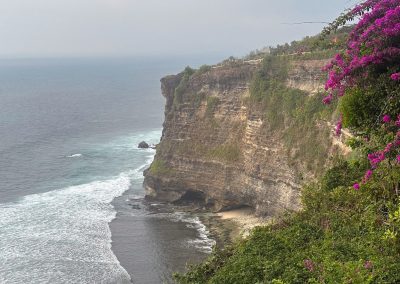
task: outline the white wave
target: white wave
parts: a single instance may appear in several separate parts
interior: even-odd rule
[[[189,245],[193,246],[197,249],[204,252],[209,253],[211,252],[216,243],[215,240],[210,237],[210,233],[205,225],[200,221],[199,217],[190,215],[187,213],[179,212],[175,212],[172,219],[174,219],[178,221],[187,223],[186,227],[194,229],[199,233],[196,239],[188,240]]]
[[[115,197],[120,196],[130,187],[132,181],[138,181],[143,178],[142,172],[151,163],[154,153],[150,153],[145,163],[134,170],[124,172],[112,178],[59,189],[44,193],[29,195],[14,203],[0,204],[0,284],[14,283],[131,283],[129,274],[121,265],[111,249],[111,232],[108,224],[116,217],[116,212],[111,203]],[[158,131],[150,134],[151,139],[156,139]],[[83,155],[78,153],[67,157],[74,158]]]
[[[71,158],[81,157],[83,155],[79,153],[76,154],[73,154],[66,157]]]
[[[155,153],[155,149],[150,148],[144,149],[140,149],[137,147],[140,142],[145,141],[150,145],[154,145],[159,143],[162,130],[154,130],[144,133],[136,134],[128,136],[122,136],[115,139],[107,144],[101,146],[104,148],[108,148],[108,147],[119,150],[130,151],[138,151],[153,154]]]
[[[138,169],[121,174],[115,178],[103,181],[98,181],[39,194],[26,196],[18,203],[0,204],[0,264],[0,283],[130,283],[130,277],[111,250],[111,232],[108,224],[115,218],[116,213],[111,203],[113,199],[129,189],[132,179],[142,178],[142,172]]]
[[[132,173],[124,173],[114,179],[103,181],[98,181],[44,193],[27,196],[20,202],[16,204],[4,204],[0,206],[0,252],[0,264],[0,283],[108,283],[113,282],[130,283],[130,275],[121,267],[117,259],[111,250],[111,234],[108,224],[116,214],[110,202],[129,188]]]

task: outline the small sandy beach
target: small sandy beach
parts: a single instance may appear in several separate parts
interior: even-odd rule
[[[249,208],[240,208],[242,209],[237,209],[216,213],[222,220],[229,220],[237,224],[238,229],[237,229],[235,238],[239,236],[246,237],[248,236],[250,232],[254,227],[268,225],[272,220],[272,218],[260,217],[256,216],[253,210]]]

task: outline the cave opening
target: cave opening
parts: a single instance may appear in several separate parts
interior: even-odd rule
[[[206,200],[206,196],[203,192],[197,191],[188,190],[181,196],[179,200],[178,200],[173,203],[180,205],[186,205],[193,204],[200,205],[204,205]]]
[[[252,206],[245,204],[239,204],[235,205],[227,206],[220,210],[221,212],[226,211],[241,211],[245,213],[252,214],[255,212],[255,208]]]

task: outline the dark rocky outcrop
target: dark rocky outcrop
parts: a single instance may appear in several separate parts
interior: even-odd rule
[[[144,141],[143,141],[139,143],[138,148],[145,149],[149,148],[150,147],[148,143]]]

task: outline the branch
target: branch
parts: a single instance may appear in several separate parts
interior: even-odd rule
[[[300,22],[286,23],[282,23],[280,24],[287,25],[294,25],[309,24],[330,24],[330,22],[317,22],[311,21],[308,21],[304,22]]]

